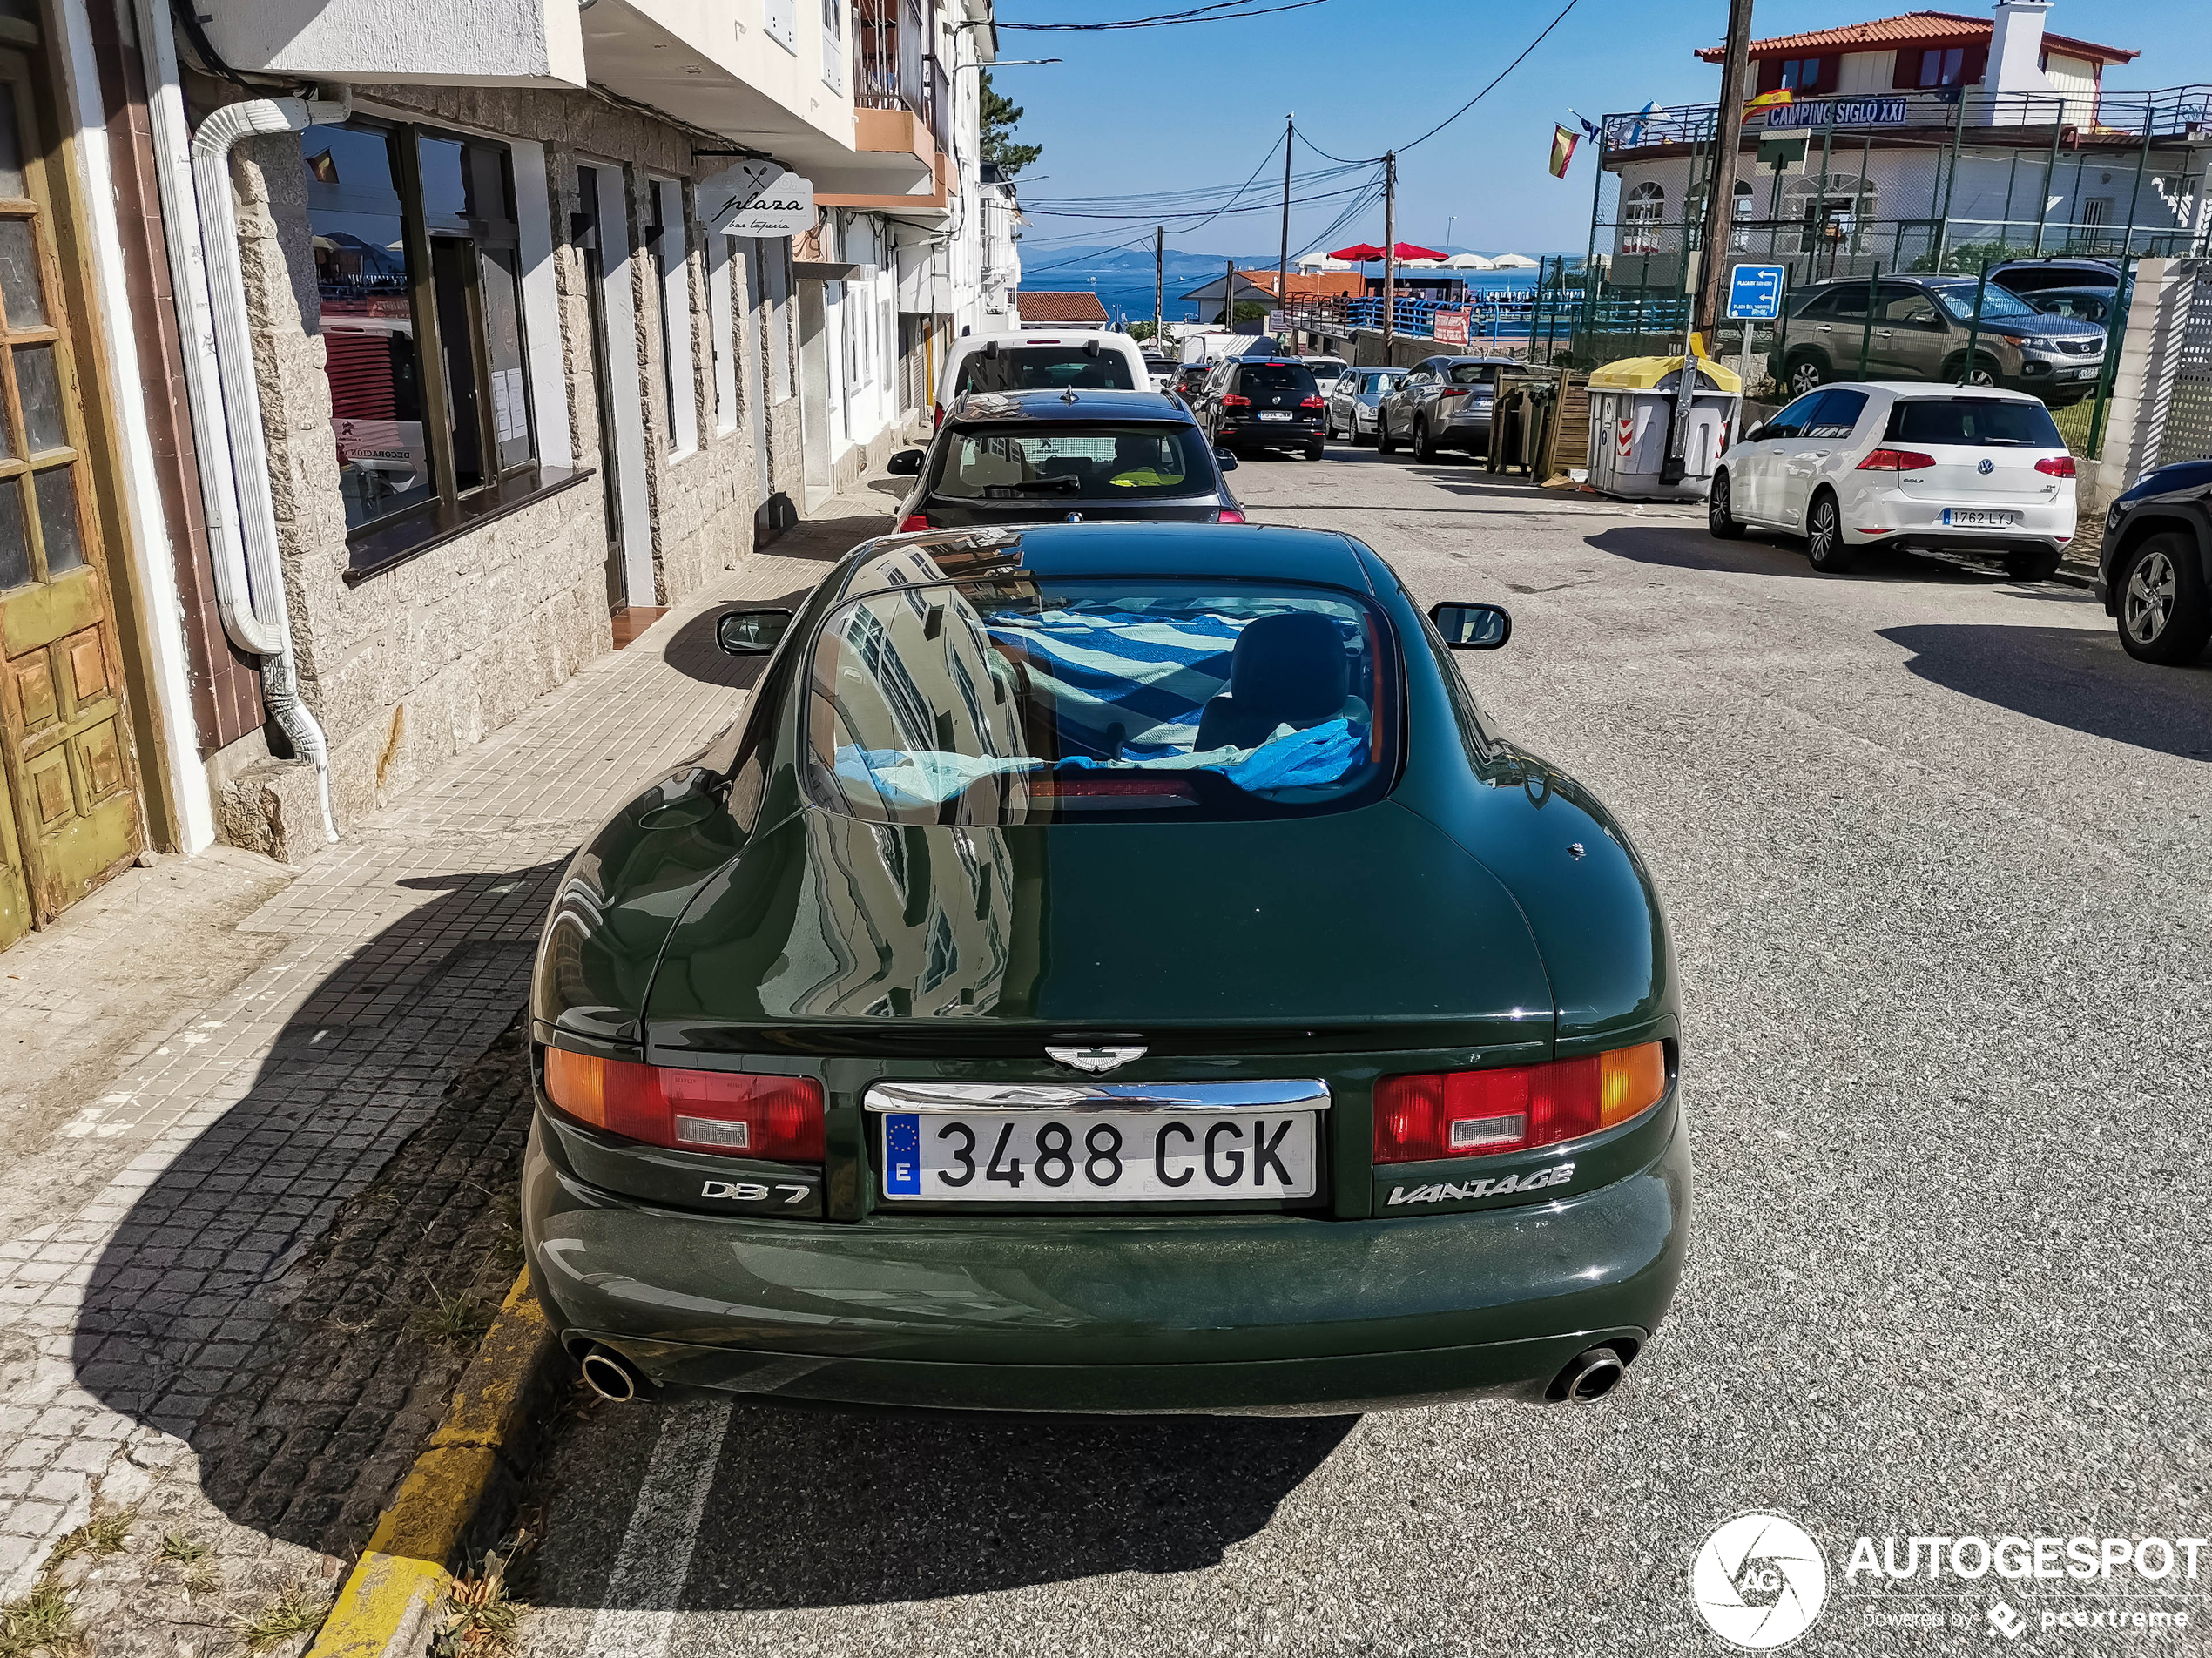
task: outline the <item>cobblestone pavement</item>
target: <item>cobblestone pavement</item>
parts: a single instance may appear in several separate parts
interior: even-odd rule
[[[889,495],[869,490],[839,501],[620,650],[600,660],[300,872],[226,853],[129,873],[78,920],[25,940],[1,960],[0,1015],[42,1021],[37,1039],[14,1041],[8,1102],[33,1132],[11,1135],[0,1216],[0,1601],[30,1591],[65,1535],[75,1539],[54,1575],[98,1621],[95,1651],[212,1652],[234,1646],[241,1622],[283,1600],[319,1597],[411,1458],[414,1435],[435,1421],[455,1359],[422,1334],[483,1288],[466,1257],[498,1208],[487,1193],[407,1194],[376,1183],[401,1147],[439,1113],[482,1115],[455,1080],[509,1028],[522,1005],[532,941],[556,873],[581,835],[655,767],[681,758],[729,723],[755,670],[715,650],[711,614],[722,601],[802,594],[844,549],[887,526]],[[447,1144],[425,1167],[475,1179],[500,1166],[502,1135],[482,1124],[470,1150]],[[135,1514],[124,1549],[86,1547],[85,1521],[122,1509]],[[89,1067],[71,1028],[107,1034],[111,1060]]]

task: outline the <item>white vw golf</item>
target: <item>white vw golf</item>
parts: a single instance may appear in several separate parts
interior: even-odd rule
[[[2075,465],[2046,407],[2033,395],[1987,388],[1955,388],[1919,382],[1858,382],[1826,385],[1797,400],[1723,454],[1709,495],[1709,524],[1714,536],[1733,539],[1752,526],[1803,535],[1814,568],[1827,574],[1846,570],[1857,549],[1871,546],[1962,552],[1997,560],[2017,579],[2044,580],[2055,570],[2076,529]]]

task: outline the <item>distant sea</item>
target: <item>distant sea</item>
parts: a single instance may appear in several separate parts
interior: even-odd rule
[[[1149,320],[1154,308],[1154,259],[1150,252],[1081,246],[1024,248],[1022,287],[1033,290],[1095,291],[1110,317]],[[1230,256],[1186,253],[1170,247],[1165,254],[1164,311],[1169,320],[1196,319],[1201,307],[1179,297],[1221,277]],[[1475,289],[1526,290],[1535,286],[1535,271],[1466,272]],[[1272,252],[1234,258],[1239,270],[1272,269],[1277,255]],[[1378,264],[1367,267],[1368,274],[1379,276],[1382,267]]]

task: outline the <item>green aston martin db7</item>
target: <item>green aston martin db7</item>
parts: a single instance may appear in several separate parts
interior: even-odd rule
[[[1442,603],[1425,617],[1383,558],[1337,533],[1216,524],[1080,523],[893,536],[856,548],[798,609],[723,614],[722,648],[765,661],[745,717],[711,746],[624,805],[572,860],[544,927],[530,1008],[538,1100],[523,1212],[536,1293],[591,1384],[614,1398],[691,1385],[804,1400],[1026,1411],[1341,1412],[1493,1393],[1587,1400],[1610,1389],[1652,1337],[1673,1296],[1685,1249],[1691,1173],[1679,1105],[1676,970],[1660,905],[1629,839],[1588,792],[1493,729],[1448,654],[1504,644],[1511,622],[1492,604]]]

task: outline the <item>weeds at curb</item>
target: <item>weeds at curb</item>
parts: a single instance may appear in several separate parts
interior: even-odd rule
[[[257,1653],[263,1648],[301,1634],[311,1634],[320,1628],[332,1602],[329,1593],[320,1585],[301,1581],[285,1588],[252,1619],[239,1622],[239,1637],[249,1653]]]
[[[158,1547],[157,1557],[161,1560],[190,1566],[206,1560],[213,1553],[212,1547],[192,1538],[180,1532],[172,1531],[164,1535]]]
[[[454,1346],[479,1341],[490,1325],[496,1310],[470,1293],[448,1297],[432,1286],[430,1303],[418,1308],[410,1322],[415,1332],[434,1344]]]
[[[514,1651],[521,1604],[509,1597],[509,1567],[531,1547],[533,1540],[527,1532],[519,1534],[503,1554],[496,1550],[485,1555],[480,1571],[456,1577],[448,1589],[442,1622],[429,1648],[433,1658],[509,1658]]]
[[[43,1580],[24,1597],[0,1609],[0,1658],[27,1658],[28,1655],[45,1653],[51,1658],[74,1658],[84,1650],[83,1636],[71,1625],[71,1607],[68,1593],[51,1580]]]

